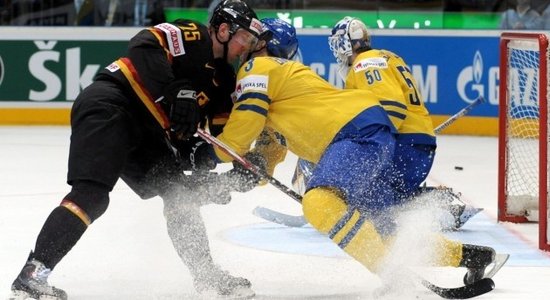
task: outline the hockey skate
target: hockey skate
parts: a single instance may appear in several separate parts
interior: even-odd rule
[[[485,269],[495,260],[496,254],[494,249],[489,247],[474,245],[467,244],[463,244],[463,251],[462,258],[459,265],[461,267],[467,267],[467,272],[464,277],[464,284],[470,284],[482,279],[485,275]]]
[[[66,300],[67,296],[66,292],[60,289],[54,287],[48,284],[47,279],[51,271],[51,270],[42,263],[34,259],[29,259],[12,285],[12,293],[8,298],[8,300],[24,300],[28,299],[47,300]]]
[[[255,297],[255,293],[251,288],[251,282],[245,278],[232,276],[229,272],[216,268],[216,269],[206,274],[202,274],[194,278],[194,286],[198,293],[209,299],[213,298],[224,299],[249,299]]]
[[[428,195],[438,200],[438,206],[443,210],[449,213],[452,218],[449,220],[444,220],[441,224],[442,230],[450,231],[459,229],[469,220],[478,213],[484,209],[482,208],[476,208],[465,203],[460,199],[461,193],[456,193],[450,188],[442,186],[436,187],[428,187],[424,186],[419,189],[416,196],[424,195]]]
[[[447,229],[452,230],[457,230],[463,226],[467,221],[475,215],[483,210],[483,208],[476,208],[472,206],[461,203],[456,203],[458,204],[453,204],[449,206],[449,211],[454,219],[454,224]]]

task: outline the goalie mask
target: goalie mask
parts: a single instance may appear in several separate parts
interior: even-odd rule
[[[332,30],[331,35],[328,39],[330,49],[333,53],[339,66],[339,74],[344,80],[352,63],[351,58],[354,52],[361,52],[370,49],[370,38],[368,34],[366,25],[358,19],[352,17],[346,16],[335,25]]]

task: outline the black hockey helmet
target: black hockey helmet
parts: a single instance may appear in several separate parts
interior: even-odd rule
[[[262,25],[256,14],[245,2],[238,0],[224,0],[218,4],[214,10],[210,21],[210,25],[217,30],[221,23],[228,23],[230,26],[230,33],[231,35],[235,34],[238,29],[243,29],[249,32],[258,39],[263,30]]]

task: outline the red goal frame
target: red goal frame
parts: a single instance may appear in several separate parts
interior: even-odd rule
[[[506,179],[507,163],[507,132],[508,118],[507,120],[508,100],[509,96],[507,92],[508,72],[507,64],[508,60],[508,45],[510,41],[515,40],[537,41],[539,48],[539,76],[538,89],[539,93],[538,97],[539,105],[539,139],[538,143],[539,151],[539,155],[538,159],[539,163],[539,181],[538,185],[539,189],[538,201],[539,205],[539,248],[543,250],[550,251],[550,246],[547,235],[548,227],[547,221],[548,207],[548,201],[547,197],[548,191],[548,113],[547,85],[548,86],[547,70],[548,59],[547,54],[549,42],[547,36],[542,33],[531,33],[503,32],[500,38],[500,62],[499,111],[498,176],[498,221],[502,221],[520,223],[528,221],[526,217],[510,214],[507,210],[507,183]]]

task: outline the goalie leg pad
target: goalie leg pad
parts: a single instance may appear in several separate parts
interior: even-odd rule
[[[325,188],[316,188],[307,192],[303,199],[303,207],[304,215],[310,224],[320,232],[326,234],[343,250],[370,270],[375,273],[386,252],[386,246],[384,241],[373,224],[365,216],[354,209],[351,211],[341,198],[332,190]]]

